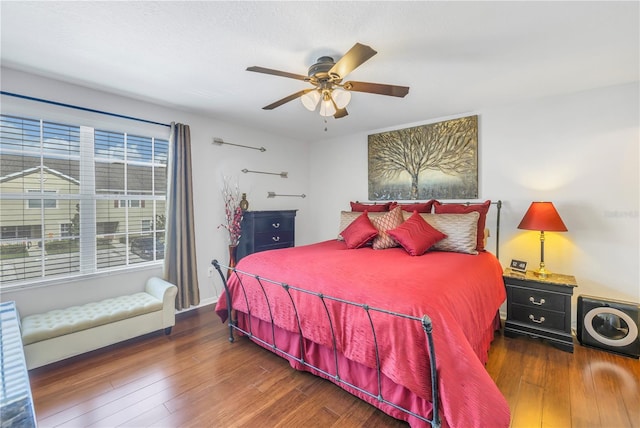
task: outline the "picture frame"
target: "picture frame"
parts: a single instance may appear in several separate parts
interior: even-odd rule
[[[468,200],[478,198],[478,114],[434,123],[368,135],[368,192],[369,200],[404,200],[459,199]]]

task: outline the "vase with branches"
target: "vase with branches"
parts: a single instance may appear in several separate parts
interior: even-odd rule
[[[241,222],[243,217],[243,213],[240,204],[241,199],[238,184],[232,184],[230,177],[224,177],[223,184],[222,193],[224,205],[225,222],[217,226],[227,229],[229,236],[229,246],[238,246],[241,235]]]
[[[218,228],[223,227],[228,231],[229,243],[229,269],[227,273],[227,279],[231,274],[232,270],[236,264],[236,257],[238,245],[241,237],[241,223],[243,216],[243,212],[240,205],[241,198],[238,183],[232,184],[230,177],[223,177],[223,186],[222,193],[224,204],[225,222],[219,225]]]

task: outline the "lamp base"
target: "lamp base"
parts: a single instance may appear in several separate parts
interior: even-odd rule
[[[546,278],[550,277],[552,274],[551,272],[547,270],[544,266],[541,266],[538,270],[534,271],[534,275],[539,277],[543,279]]]

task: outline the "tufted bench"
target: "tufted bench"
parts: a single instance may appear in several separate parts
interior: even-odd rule
[[[34,368],[148,333],[163,329],[169,335],[175,322],[175,298],[178,290],[174,285],[154,276],[147,281],[145,291],[77,306],[26,316],[21,321],[21,333],[28,369]]]

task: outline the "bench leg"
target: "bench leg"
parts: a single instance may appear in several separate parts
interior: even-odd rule
[[[166,327],[164,330],[165,335],[170,335],[172,330],[172,327]]]

